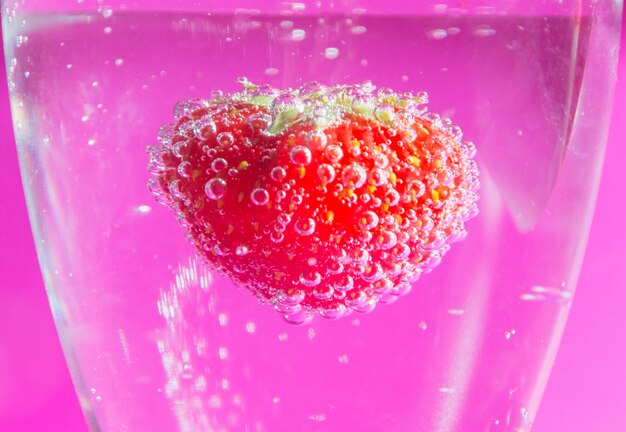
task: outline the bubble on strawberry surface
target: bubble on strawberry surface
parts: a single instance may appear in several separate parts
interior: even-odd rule
[[[343,317],[347,312],[346,306],[342,303],[337,302],[337,303],[332,304],[328,307],[323,309],[319,309],[318,312],[322,317],[329,319],[337,319]]]
[[[317,174],[319,178],[323,184],[331,183],[335,178],[336,174],[335,170],[332,165],[328,164],[320,164],[317,170]]]
[[[252,202],[256,205],[266,205],[269,200],[269,194],[267,190],[263,188],[257,188],[252,191],[252,192],[250,196]]]
[[[228,132],[222,132],[217,135],[217,141],[220,145],[225,146],[229,146],[233,144],[234,143],[234,139],[232,134]]]
[[[192,167],[190,162],[187,161],[183,161],[178,165],[177,170],[178,174],[182,177],[186,178],[190,176],[192,171]]]
[[[351,264],[355,265],[356,264],[366,264],[369,258],[369,254],[367,250],[360,248],[354,248],[349,254],[349,258],[351,262]]]
[[[302,310],[294,313],[290,313],[283,315],[283,317],[287,323],[298,325],[303,325],[311,322],[315,316],[314,314],[309,311]]]
[[[249,252],[249,250],[247,246],[241,245],[236,248],[235,253],[238,256],[246,256]]]
[[[222,158],[215,158],[211,163],[211,168],[215,173],[219,173],[225,171],[228,167],[228,161]]]
[[[224,197],[226,193],[226,188],[227,184],[226,181],[220,178],[213,178],[206,183],[205,188],[205,193],[208,198],[212,200],[218,200]]]
[[[401,197],[399,193],[394,189],[390,189],[385,193],[384,198],[384,203],[391,207],[397,205],[399,202]]]
[[[377,226],[379,221],[378,215],[374,212],[369,210],[362,213],[357,222],[358,226],[363,229],[368,230],[373,228]]]
[[[327,159],[332,163],[337,163],[342,159],[343,155],[343,151],[340,146],[332,144],[327,146],[324,153]]]
[[[346,305],[355,308],[360,306],[365,303],[369,299],[365,292],[356,289],[350,291],[346,293],[346,299],[345,301]]]
[[[210,136],[216,134],[216,126],[212,119],[208,116],[203,116],[193,124],[193,132],[196,138],[201,139],[205,139]]]
[[[332,261],[327,265],[326,269],[329,274],[340,274],[343,272],[344,268],[343,264],[336,261]]]
[[[318,299],[321,300],[327,300],[332,298],[335,293],[333,288],[330,285],[326,284],[318,284],[314,290],[313,291],[313,296]]]
[[[312,159],[312,155],[310,150],[307,147],[298,145],[292,148],[289,155],[291,162],[295,165],[302,165],[302,166],[310,164]]]
[[[284,199],[287,195],[285,191],[284,190],[280,190],[276,192],[276,202],[279,202]]]
[[[305,271],[300,275],[299,279],[300,283],[308,287],[313,287],[319,285],[321,281],[321,276],[319,272],[315,271]]]
[[[327,138],[325,133],[316,130],[311,132],[306,135],[306,142],[309,147],[317,149],[325,149],[327,142]]]
[[[247,118],[247,123],[254,128],[262,129],[266,129],[271,122],[271,118],[269,115],[262,113],[254,114]]]
[[[169,183],[169,190],[172,195],[176,198],[180,199],[184,198],[184,194],[181,188],[182,186],[181,187],[182,184],[180,180],[173,180],[173,181]]]
[[[310,236],[315,230],[315,225],[316,227],[315,221],[311,218],[303,218],[297,220],[294,225],[294,229],[296,233],[302,236]]]
[[[388,172],[382,169],[378,168],[373,168],[369,173],[368,178],[369,176],[369,183],[374,186],[381,186],[386,184],[388,180],[389,174]]]
[[[285,226],[291,222],[291,215],[287,213],[282,213],[277,216],[277,221]]]
[[[172,145],[172,155],[178,158],[182,158],[184,156],[184,152],[186,148],[186,142],[184,141],[179,141]]]
[[[290,305],[292,306],[297,305],[303,301],[305,297],[304,291],[299,290],[291,288],[286,290],[279,290],[276,297],[279,302],[285,305]]]
[[[273,168],[272,169],[270,173],[271,178],[275,181],[280,181],[286,177],[286,170],[282,167],[278,166]]]
[[[270,239],[273,243],[277,244],[282,242],[284,239],[284,234],[281,232],[275,231],[271,233],[270,234]]]
[[[409,198],[418,198],[425,194],[426,188],[424,184],[424,183],[418,180],[412,180],[407,184],[407,188],[406,192]]]
[[[411,251],[410,247],[407,244],[398,242],[392,249],[391,247],[391,256],[397,261],[402,261],[406,260],[409,256]]]
[[[354,284],[354,281],[351,275],[343,274],[337,278],[333,285],[334,289],[345,292],[346,291],[353,288]]]
[[[397,243],[397,237],[395,233],[391,231],[387,230],[382,230],[376,238],[376,243],[378,248],[385,250],[393,248]]]
[[[344,168],[342,175],[342,181],[345,187],[352,189],[360,188],[365,182],[367,178],[367,173],[365,169],[361,166],[355,163],[353,163]]]

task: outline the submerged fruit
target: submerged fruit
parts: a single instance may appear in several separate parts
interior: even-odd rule
[[[174,209],[189,238],[208,263],[253,292],[260,300],[271,303],[289,322],[302,323],[313,317],[315,311],[326,318],[337,318],[350,311],[369,312],[380,302],[390,302],[411,290],[411,282],[438,265],[452,243],[466,236],[464,222],[476,215],[479,183],[474,144],[463,140],[461,130],[446,119],[426,111],[426,94],[396,94],[384,88],[375,93],[372,84],[327,87],[314,82],[286,92],[267,86],[255,86],[242,79],[244,91],[228,95],[217,94],[207,100],[189,100],[177,105],[174,122],[162,128],[158,144],[149,147],[151,175],[149,187],[160,202]]]

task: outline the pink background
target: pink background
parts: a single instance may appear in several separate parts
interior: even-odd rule
[[[535,428],[533,432],[551,432],[626,431],[626,317],[621,303],[626,303],[626,268],[622,257],[626,257],[626,226],[623,222],[626,206],[626,177],[623,165],[626,158],[626,128],[623,119],[626,114],[626,55],[622,55],[614,118],[603,178],[587,254],[571,316]],[[86,428],[59,346],[37,263],[24,202],[11,130],[6,88],[3,84],[0,88],[0,183],[4,196],[0,210],[0,303],[5,308],[0,315],[0,432],[85,432]],[[0,83],[5,81],[3,69],[0,73]]]

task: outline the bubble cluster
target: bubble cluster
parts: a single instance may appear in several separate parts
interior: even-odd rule
[[[313,81],[295,89],[280,90],[266,85],[255,85],[242,77],[243,91],[227,95],[216,91],[210,99],[193,99],[176,104],[174,122],[161,128],[157,144],[148,147],[151,177],[148,187],[159,202],[173,209],[190,239],[207,263],[256,295],[261,303],[268,303],[290,323],[305,324],[317,314],[332,320],[354,312],[370,313],[379,303],[391,303],[409,292],[420,277],[437,267],[453,243],[467,236],[465,222],[477,215],[479,182],[474,145],[463,139],[463,132],[449,120],[427,110],[427,94],[396,93],[386,88],[377,89],[370,83],[329,87]]]

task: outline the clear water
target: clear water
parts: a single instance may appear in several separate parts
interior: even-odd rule
[[[470,15],[444,16],[307,15],[301,16],[107,12],[77,15],[46,14],[18,16],[4,25],[13,113],[25,186],[45,281],[81,402],[93,430],[104,431],[527,431],[531,427],[571,301],[591,211],[601,152],[602,131],[592,140],[577,140],[576,108],[582,93],[591,26],[586,18]],[[355,313],[334,322],[318,318],[306,326],[287,325],[276,313],[201,264],[169,209],[156,204],[147,189],[147,146],[155,141],[160,126],[171,121],[173,105],[181,99],[209,95],[212,90],[235,91],[238,76],[284,88],[315,80],[328,84],[370,81],[400,91],[428,91],[431,110],[452,118],[476,144],[482,184],[479,216],[468,223],[469,238],[454,246],[437,269],[417,282],[409,295],[364,315]]]

